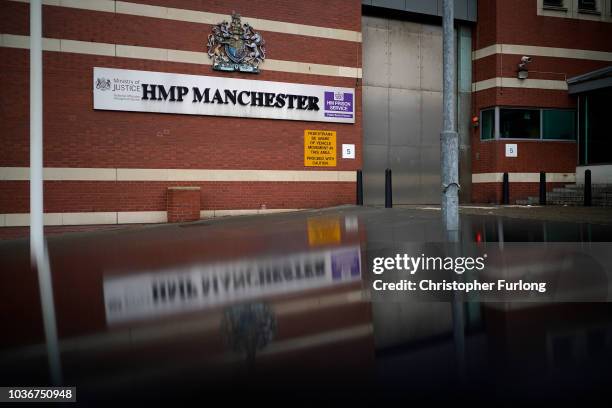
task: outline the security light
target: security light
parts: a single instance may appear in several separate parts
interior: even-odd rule
[[[528,78],[528,73],[527,64],[531,62],[532,58],[528,56],[521,56],[521,61],[518,65],[518,78],[520,79],[524,79]]]

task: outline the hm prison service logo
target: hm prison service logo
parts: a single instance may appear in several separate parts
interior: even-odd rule
[[[212,59],[213,65],[213,69],[221,71],[235,71],[251,73],[258,73],[260,64],[265,60],[265,41],[259,33],[254,31],[252,27],[247,23],[241,24],[241,15],[233,12],[231,23],[225,21],[212,27],[212,33],[208,37],[208,56]]]

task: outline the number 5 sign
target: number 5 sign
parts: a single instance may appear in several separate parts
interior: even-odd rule
[[[518,157],[518,153],[517,144],[505,144],[505,156],[508,157]]]
[[[342,158],[345,159],[355,159],[355,145],[353,144],[342,144]]]

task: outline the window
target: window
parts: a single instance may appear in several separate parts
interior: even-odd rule
[[[542,139],[576,140],[576,113],[572,110],[543,110],[542,127]]]
[[[495,109],[488,109],[481,112],[481,139],[486,140],[495,139]]]
[[[595,21],[602,21],[612,23],[612,0],[537,0],[538,5],[537,10],[537,14],[543,16],[567,18]]]
[[[589,11],[593,12],[597,11],[597,1],[595,0],[579,0],[578,3],[578,7],[579,11]]]
[[[544,0],[543,2],[543,6],[546,8],[564,8],[564,1],[562,0]]]
[[[495,107],[482,110],[480,114],[480,140],[507,139],[563,140],[572,141],[577,140],[577,120],[576,111],[572,109],[550,109],[528,108],[515,108]]]
[[[515,138],[540,139],[540,111],[536,109],[508,109],[502,108],[500,111],[500,127],[499,125],[500,138]]]

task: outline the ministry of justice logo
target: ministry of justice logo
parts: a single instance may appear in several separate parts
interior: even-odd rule
[[[233,12],[231,23],[225,21],[212,27],[212,33],[208,37],[208,54],[213,63],[213,69],[223,71],[236,71],[254,73],[259,73],[259,66],[265,59],[265,42],[261,35],[253,30],[253,28],[247,23],[242,24],[240,15]]]
[[[111,82],[110,79],[105,78],[101,77],[103,78],[97,78],[96,81],[96,89],[103,91],[110,90],[111,86]]]

